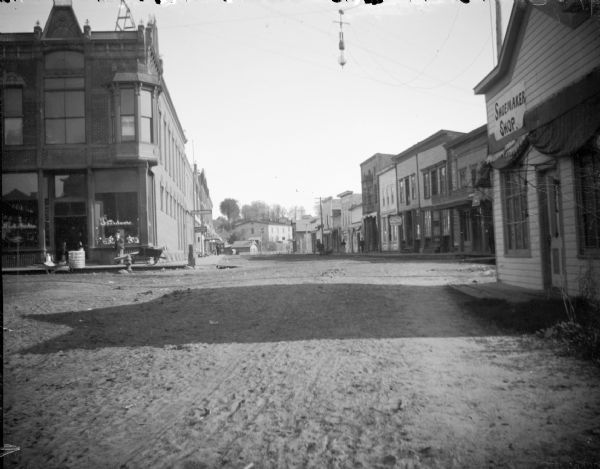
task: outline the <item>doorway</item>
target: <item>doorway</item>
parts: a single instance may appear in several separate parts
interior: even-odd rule
[[[538,179],[540,211],[542,262],[543,279],[545,288],[567,288],[563,283],[564,278],[563,273],[564,269],[563,256],[564,252],[562,230],[561,190],[560,182],[556,168],[539,174]]]
[[[86,239],[87,240],[87,216],[55,216],[54,221],[54,237],[56,245],[56,252],[62,254],[63,250],[69,251],[78,250],[81,244],[87,253]]]

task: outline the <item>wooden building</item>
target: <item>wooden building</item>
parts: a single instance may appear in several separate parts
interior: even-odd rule
[[[487,125],[483,125],[464,135],[460,136],[445,144],[447,155],[447,162],[440,177],[440,189],[437,194],[432,195],[432,202],[440,213],[439,217],[447,223],[441,245],[441,252],[458,252],[470,254],[493,255],[494,251],[492,193],[489,166],[486,162],[487,158]]]
[[[398,214],[391,228],[398,231],[398,249],[403,252],[437,252],[448,249],[450,233],[450,220],[448,210],[435,206],[441,201],[435,198],[444,197],[447,193],[446,149],[444,145],[463,134],[463,133],[442,129],[393,157],[396,172]]]
[[[193,242],[192,195],[192,169],[185,155],[185,137],[166,86],[158,46],[158,32],[155,20],[126,31],[93,31],[87,21],[82,30],[69,0],[55,0],[45,26],[36,25],[31,33],[0,34],[0,56],[2,61],[3,135],[2,141],[3,267],[26,265],[41,261],[46,253],[52,253],[58,261],[67,252],[83,245],[88,261],[110,263],[114,255],[114,238],[118,230],[126,241],[126,251],[147,245],[165,247],[171,259],[179,254],[184,258],[187,246]]]
[[[540,4],[518,0],[514,4],[497,66],[475,88],[476,93],[486,95],[489,160],[493,167],[494,219],[498,277],[501,282],[539,290],[557,288],[574,295],[580,293],[580,282],[585,279],[600,283],[600,125],[600,23],[590,1],[575,2],[551,0]]]
[[[378,218],[379,208],[379,190],[377,173],[391,163],[393,155],[387,154],[377,153],[372,156],[360,164],[361,171],[362,204],[363,216],[363,220],[362,241],[364,245],[364,250],[373,252],[380,250],[379,233],[379,222]]]

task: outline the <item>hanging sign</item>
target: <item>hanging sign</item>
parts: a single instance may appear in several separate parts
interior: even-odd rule
[[[523,127],[523,119],[526,109],[526,99],[524,81],[516,84],[506,91],[492,102],[491,117],[489,121],[489,126],[492,131],[497,141],[506,137],[514,133]]]

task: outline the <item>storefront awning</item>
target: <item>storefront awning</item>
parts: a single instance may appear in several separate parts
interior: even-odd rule
[[[529,148],[528,134],[524,134],[507,144],[501,151],[489,156],[487,163],[496,169],[502,169],[507,167],[519,160],[526,152]]]
[[[377,217],[377,212],[375,211],[376,212],[367,213],[369,214],[365,214],[361,217],[364,219],[370,217]]]
[[[529,141],[534,148],[546,155],[555,157],[569,155],[575,152],[585,144],[600,128],[600,69],[596,69],[581,80],[567,87],[560,92],[525,113],[524,124],[529,132]]]

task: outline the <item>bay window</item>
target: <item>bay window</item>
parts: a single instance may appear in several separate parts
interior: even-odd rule
[[[132,141],[136,139],[135,124],[135,104],[134,106],[135,94],[133,88],[126,88],[124,89],[120,89],[120,109],[121,139],[123,141]]]
[[[152,125],[153,121],[152,96],[152,92],[147,90],[142,89],[140,94],[141,106],[140,112],[141,124],[141,136],[140,141],[145,142],[152,143],[153,139]]]

